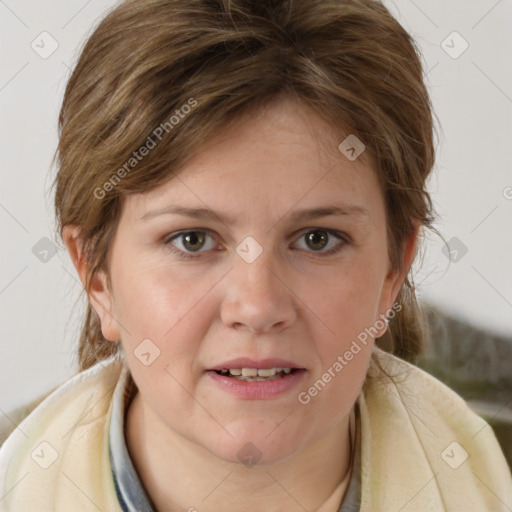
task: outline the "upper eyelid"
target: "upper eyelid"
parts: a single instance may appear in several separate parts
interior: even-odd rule
[[[196,232],[203,233],[210,236],[211,238],[215,240],[215,236],[213,236],[213,232],[208,229],[204,228],[198,228],[196,229],[191,229],[181,230],[170,234],[163,237],[163,241],[166,242],[170,242],[174,240],[179,238],[181,236],[190,233],[194,233]]]

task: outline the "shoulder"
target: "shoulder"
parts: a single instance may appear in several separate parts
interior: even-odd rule
[[[0,454],[5,455],[5,451],[15,444],[23,444],[23,440],[35,435],[42,435],[48,428],[57,429],[63,429],[73,426],[78,427],[83,424],[92,422],[104,416],[109,406],[109,400],[118,381],[122,367],[122,362],[114,357],[96,364],[90,368],[75,375],[46,395],[14,411],[14,415],[22,420],[7,438]],[[88,412],[86,417],[81,418],[84,411]]]
[[[432,408],[443,414],[456,408],[466,412],[479,423],[484,421],[472,412],[463,398],[450,388],[439,380],[420,368],[393,355],[376,348],[373,354],[368,373],[367,386],[371,387],[373,393],[381,394],[398,393],[406,401],[417,406]]]
[[[394,411],[398,415],[405,415],[412,423],[421,422],[435,431],[449,433],[457,438],[476,437],[477,433],[483,430],[492,431],[486,421],[475,413],[461,396],[437,379],[418,367],[382,350],[375,349],[370,366],[364,390],[368,402],[375,409],[382,412],[378,404],[390,411]]]
[[[8,493],[9,503],[27,506],[31,505],[30,499],[39,500],[33,503],[40,503],[42,498],[46,506],[53,507],[53,503],[44,501],[43,495],[51,501],[51,489],[56,487],[62,478],[61,474],[71,471],[80,471],[82,467],[101,473],[104,469],[104,455],[91,449],[104,451],[105,439],[107,430],[113,393],[123,369],[123,364],[119,358],[110,358],[71,378],[38,403],[35,407],[11,433],[0,449],[0,497]],[[16,484],[16,492],[8,492]],[[77,455],[81,459],[80,464],[76,464]]]
[[[14,409],[4,412],[0,416],[0,448],[5,441],[16,427],[48,396],[55,391],[56,387],[40,396]]]
[[[391,508],[404,506],[413,489],[426,488],[415,498],[418,509],[431,510],[468,510],[477,504],[476,509],[502,510],[502,502],[512,506],[512,479],[507,463],[494,434],[488,423],[471,410],[464,399],[438,380],[421,369],[379,349],[375,349],[360,399],[363,445],[364,499],[373,506],[381,499]],[[487,488],[487,482],[493,482],[494,496]],[[500,496],[501,502],[496,501],[496,495]]]

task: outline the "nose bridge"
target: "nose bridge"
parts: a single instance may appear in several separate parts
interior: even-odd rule
[[[236,248],[236,255],[233,262],[234,267],[233,271],[236,275],[237,279],[240,279],[247,284],[251,288],[253,292],[268,292],[267,288],[275,286],[274,280],[277,279],[275,275],[278,264],[277,258],[273,246],[273,238],[271,235],[266,237],[262,243],[264,234],[260,234],[257,241],[253,236],[246,236]]]
[[[276,259],[271,250],[265,249],[254,260],[246,259],[238,254],[234,256],[233,267],[227,276],[226,287],[226,293],[221,314],[226,324],[237,327],[244,326],[252,331],[266,331],[270,329],[282,328],[292,322],[295,315],[292,295],[283,283],[284,279],[279,274],[281,266],[276,264]]]
[[[277,285],[281,282],[277,279],[275,270],[273,269],[269,258],[261,256],[252,263],[247,263],[243,261],[238,261],[238,277],[245,283],[247,290],[251,292],[254,296],[267,296],[270,300],[275,293],[280,294]],[[274,261],[274,267],[276,266]]]

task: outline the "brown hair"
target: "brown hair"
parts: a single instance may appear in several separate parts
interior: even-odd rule
[[[206,138],[228,123],[283,96],[294,98],[326,120],[339,134],[355,134],[365,145],[381,183],[386,201],[390,261],[395,269],[402,265],[404,242],[418,226],[431,227],[432,207],[425,183],[434,164],[433,113],[424,81],[420,53],[411,37],[380,2],[373,0],[148,0],[127,0],[118,5],[102,20],[86,42],[67,85],[59,119],[58,172],[54,183],[59,235],[65,225],[78,225],[85,246],[88,263],[86,291],[93,275],[101,269],[108,270],[108,251],[119,219],[123,196],[151,190],[169,180],[203,144]],[[400,357],[411,358],[420,352],[424,331],[411,279],[406,280],[399,294],[400,314],[395,315],[379,344]],[[78,356],[81,370],[118,352],[119,344],[107,342],[102,336],[99,318],[89,303],[80,338]],[[133,155],[144,146],[151,149],[141,160]]]

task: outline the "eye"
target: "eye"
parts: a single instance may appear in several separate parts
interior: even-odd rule
[[[332,254],[336,253],[342,249],[344,245],[348,243],[347,239],[348,238],[341,233],[336,231],[318,228],[311,229],[301,235],[300,240],[305,240],[306,246],[305,250],[312,249],[313,252],[320,252],[323,254]],[[298,247],[302,249],[305,247]]]
[[[163,240],[164,245],[172,252],[183,258],[196,258],[200,257],[202,253],[210,250],[214,250],[217,245],[211,236],[205,231],[193,230],[173,234]],[[302,233],[300,240],[305,240],[306,247],[299,247],[299,249],[309,252],[315,252],[322,256],[334,254],[340,251],[345,245],[349,243],[348,236],[342,233],[331,230],[319,228],[314,228]]]
[[[180,256],[186,258],[190,258],[197,257],[192,253],[205,252],[200,249],[204,249],[205,251],[213,249],[216,245],[215,243],[209,234],[203,231],[185,231],[173,235],[165,239],[164,243],[168,246],[171,251],[176,253]],[[208,237],[210,240],[210,244],[205,245],[205,241]]]

